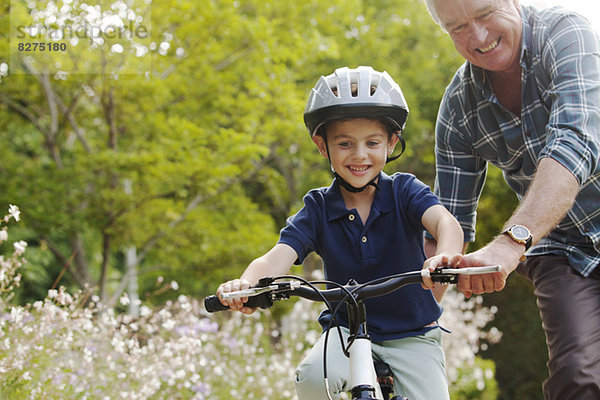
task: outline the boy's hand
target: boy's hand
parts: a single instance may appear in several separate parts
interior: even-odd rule
[[[246,289],[250,288],[250,284],[248,281],[241,279],[235,279],[221,284],[217,290],[217,295],[220,301],[223,305],[228,306],[232,310],[240,311],[245,314],[252,314],[257,308],[245,307],[244,303],[248,301],[248,297],[244,297],[236,299],[226,300],[222,299],[222,294]]]
[[[422,269],[431,272],[440,267],[445,267],[458,268],[458,266],[462,257],[462,254],[451,255],[445,254],[440,254],[434,256],[430,258],[425,261]],[[423,275],[423,283],[421,284],[424,289],[429,290],[434,289],[436,286],[427,273],[427,275]]]

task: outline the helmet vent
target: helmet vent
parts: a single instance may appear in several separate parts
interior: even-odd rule
[[[350,92],[352,97],[358,97],[359,95],[360,87],[359,89],[360,76],[359,72],[355,71],[350,73],[349,76]]]
[[[339,95],[337,84],[338,82],[336,77],[334,76],[330,76],[326,78],[327,80],[327,84],[326,86],[330,89],[332,93],[335,97],[340,98],[340,93]]]
[[[372,96],[374,95],[376,90],[379,86],[379,84],[381,80],[381,75],[371,74],[370,85],[371,89],[370,94]]]

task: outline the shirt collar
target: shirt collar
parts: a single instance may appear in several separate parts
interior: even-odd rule
[[[378,189],[376,192],[373,202],[372,209],[376,215],[393,210],[394,205],[393,196],[393,181],[390,176],[381,171],[378,183]],[[325,203],[328,220],[331,221],[347,216],[351,211],[346,208],[341,194],[339,185],[334,178],[332,185],[325,190]]]
[[[531,65],[531,52],[528,50],[532,48],[532,42],[533,38],[532,31],[533,29],[529,20],[532,15],[531,9],[527,6],[521,5],[522,32],[521,57],[520,61],[523,68],[526,68]]]

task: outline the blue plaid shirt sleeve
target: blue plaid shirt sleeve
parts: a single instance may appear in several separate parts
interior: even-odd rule
[[[600,124],[600,88],[598,84],[599,58],[600,50],[596,34],[587,23],[582,23],[582,18],[574,14],[566,14],[545,34],[533,35],[534,46],[542,49],[539,66],[546,72],[542,78],[549,78],[547,82],[542,81],[542,86],[552,101],[547,127],[547,143],[538,158],[551,157],[571,171],[582,186],[598,168]]]
[[[463,229],[466,243],[475,240],[476,211],[479,198],[484,184],[487,171],[487,162],[475,153],[470,137],[463,135],[459,127],[454,122],[457,117],[456,108],[449,105],[451,96],[446,95],[443,99],[437,120],[436,135],[436,181],[434,187],[434,192],[449,211],[457,218]]]

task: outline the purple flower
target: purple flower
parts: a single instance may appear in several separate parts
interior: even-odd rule
[[[218,324],[215,322],[207,318],[201,319],[198,325],[198,330],[201,332],[205,332],[214,333],[218,331]]]

